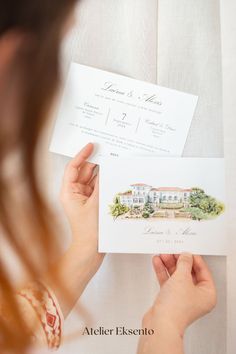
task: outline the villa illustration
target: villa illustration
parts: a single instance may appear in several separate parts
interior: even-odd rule
[[[207,220],[215,218],[224,212],[225,208],[224,204],[213,197],[206,194],[204,190],[198,187],[189,188],[171,187],[156,187],[142,183],[131,184],[130,187],[126,192],[120,192],[114,197],[113,204],[109,205],[110,213],[114,219],[121,218],[126,219],[169,218],[175,219],[177,218],[182,219],[203,220]]]
[[[189,204],[189,199],[192,189],[183,189],[176,187],[165,187],[155,188],[149,185],[144,184],[135,184],[131,185],[131,190],[125,193],[119,193],[120,203],[129,207],[140,206],[144,206],[147,202],[155,206],[156,206],[162,203],[169,204],[173,204],[182,203],[186,208]]]

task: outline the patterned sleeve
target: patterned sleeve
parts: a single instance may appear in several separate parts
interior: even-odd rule
[[[60,307],[54,294],[51,289],[44,285],[43,283],[35,282],[18,292],[17,296],[17,300],[20,306],[21,311],[26,323],[29,327],[34,329],[33,337],[33,341],[38,345],[47,345],[49,349],[53,350],[58,349],[61,343],[62,337],[63,325],[64,319]]]

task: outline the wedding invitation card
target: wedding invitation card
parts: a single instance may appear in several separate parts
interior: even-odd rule
[[[99,252],[122,253],[145,253],[149,254],[190,252],[194,254],[211,255],[227,255],[227,244],[225,223],[226,214],[224,165],[224,159],[175,158],[135,157],[131,159],[122,158],[116,159],[108,158],[102,160],[100,166],[99,248]]]
[[[85,145],[89,142],[95,143],[96,149],[91,161],[99,163],[99,156],[118,156],[147,155],[154,154],[160,156],[181,156],[197,103],[197,97],[189,94],[166,88],[119,75],[74,63],[72,63],[69,73],[50,148],[52,152],[73,157]]]

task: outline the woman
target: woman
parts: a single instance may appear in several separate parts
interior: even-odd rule
[[[1,249],[0,258],[1,263],[0,272],[0,347],[1,353],[24,353],[35,344],[47,345],[52,349],[60,346],[62,334],[62,323],[101,264],[104,256],[97,251],[98,178],[95,173],[95,165],[86,162],[93,149],[93,144],[87,145],[68,165],[65,172],[61,194],[61,200],[71,228],[71,243],[65,253],[60,252],[58,231],[55,218],[44,200],[40,178],[40,152],[38,148],[41,134],[49,116],[60,81],[60,67],[59,62],[60,44],[72,21],[76,0],[27,0],[17,1],[9,0],[0,3],[0,200]],[[215,288],[210,274],[202,258],[189,255],[181,255],[178,259],[171,255],[154,257],[153,263],[161,288],[160,292],[151,310],[144,316],[143,326],[155,329],[155,336],[140,338],[139,353],[183,353],[183,334],[188,325],[214,307],[215,301]],[[16,265],[12,270],[12,260],[16,258]],[[12,255],[9,263],[6,251]]]

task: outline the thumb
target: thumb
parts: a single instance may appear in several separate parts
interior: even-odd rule
[[[193,258],[192,254],[186,253],[184,253],[179,256],[177,264],[177,267],[176,271],[184,275],[191,275],[193,264]]]
[[[92,194],[90,198],[89,199],[89,203],[94,204],[96,204],[97,206],[99,199],[99,175],[96,175],[94,179],[94,189]]]

